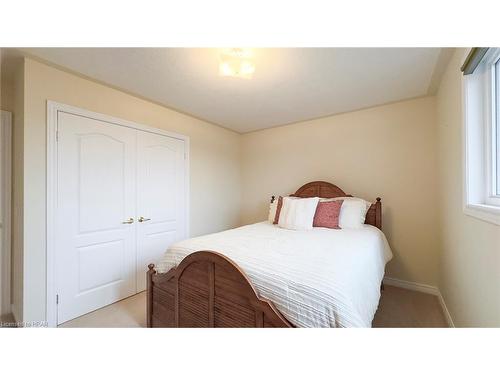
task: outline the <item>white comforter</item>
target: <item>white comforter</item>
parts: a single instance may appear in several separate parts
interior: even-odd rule
[[[212,234],[198,237],[175,243],[166,252],[163,259],[157,266],[157,272],[164,273],[178,265],[188,254],[202,250],[211,250],[224,254],[237,263],[245,272],[260,295],[272,301],[280,312],[294,325],[300,327],[370,327],[380,299],[380,285],[384,275],[385,264],[393,257],[384,234],[373,226],[365,225],[360,229],[345,229],[337,230],[321,228],[305,231],[295,231],[280,228],[267,222],[262,222]]]

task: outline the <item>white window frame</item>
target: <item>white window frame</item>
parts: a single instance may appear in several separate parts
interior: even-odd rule
[[[490,48],[473,74],[463,76],[464,140],[464,212],[471,216],[500,225],[500,196],[497,192],[497,167],[496,163],[497,141],[497,130],[500,130],[500,112],[497,106],[497,92],[500,92],[500,77],[496,74],[495,65],[500,59],[500,48]]]
[[[489,199],[493,198],[495,200],[488,202],[495,205],[500,205],[500,126],[500,54],[498,52],[496,61],[492,69],[494,88],[492,100],[492,105],[495,111],[491,128],[491,139],[488,141],[491,146],[492,155],[489,160],[491,161],[489,179],[490,179],[489,184],[491,187],[491,193]]]
[[[499,78],[496,70],[500,59],[500,49],[495,49],[494,53],[490,54],[485,62],[487,65],[486,77],[487,83],[486,89],[488,90],[485,97],[487,114],[486,119],[486,129],[485,133],[486,139],[486,145],[485,149],[486,155],[486,180],[487,178],[485,204],[495,206],[500,206],[500,196],[497,192],[497,165],[496,165],[498,117],[498,86]]]

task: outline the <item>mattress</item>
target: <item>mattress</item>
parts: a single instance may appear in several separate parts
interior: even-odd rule
[[[296,327],[370,327],[380,299],[380,285],[384,275],[385,265],[393,257],[384,233],[372,225],[364,225],[359,229],[339,229],[315,228],[311,230],[299,231],[283,229],[266,221],[225,231],[184,240],[171,245],[156,268],[157,272],[164,273],[175,267],[188,255],[196,251],[209,250],[223,254],[233,260],[245,272],[260,296],[269,299],[284,316]]]

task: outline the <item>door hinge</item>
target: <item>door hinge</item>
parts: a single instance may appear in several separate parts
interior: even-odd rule
[[[60,295],[56,294],[56,304],[59,304],[59,296]]]

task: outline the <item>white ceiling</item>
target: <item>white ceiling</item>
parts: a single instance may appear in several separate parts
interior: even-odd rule
[[[449,53],[439,48],[286,48],[254,49],[256,68],[253,78],[249,80],[218,76],[218,49],[212,48],[43,48],[22,50],[33,56],[180,111],[242,133],[289,123],[301,121],[421,96],[432,93],[440,76]]]

